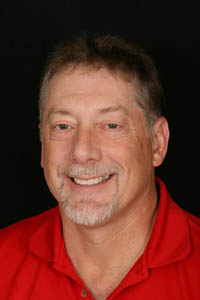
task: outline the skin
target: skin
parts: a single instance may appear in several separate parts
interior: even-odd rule
[[[110,73],[104,69],[94,71],[83,68],[78,68],[72,72],[64,71],[54,76],[50,82],[47,102],[43,114],[41,125],[42,147],[41,162],[47,183],[52,193],[59,203],[63,227],[63,232],[66,249],[78,273],[96,299],[105,299],[126,274],[134,263],[143,252],[149,239],[156,216],[157,206],[157,193],[155,182],[154,169],[162,163],[166,154],[169,135],[168,125],[166,119],[162,117],[156,121],[150,135],[144,113],[135,100],[135,91],[132,83]],[[102,176],[109,175],[109,169],[118,170],[109,180],[98,184],[87,186],[82,186],[73,182],[68,175],[61,176],[62,171],[74,165],[85,167],[99,166],[99,173],[86,174],[78,173],[77,178],[86,180]],[[68,204],[75,211],[89,211],[94,215],[105,213],[111,203],[116,202],[112,213],[101,221],[78,224],[68,217],[62,203],[62,198],[67,198]],[[88,219],[87,215],[81,218]]]

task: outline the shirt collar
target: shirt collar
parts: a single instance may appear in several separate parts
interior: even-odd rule
[[[61,249],[62,239],[62,228],[60,215],[58,207],[55,207],[49,211],[49,213],[30,238],[29,241],[29,250],[41,258],[45,260],[54,262],[59,255]]]
[[[38,229],[34,232],[32,236],[30,237],[28,246],[31,253],[37,256],[46,261],[50,262],[56,270],[67,275],[75,280],[81,284],[81,280],[77,274],[74,268],[66,251],[63,237],[62,232],[62,223],[60,213],[58,206],[49,211],[49,215],[45,219],[40,225]]]
[[[151,236],[143,256],[147,268],[154,268],[166,265],[185,258],[190,252],[191,246],[188,223],[184,211],[173,202],[164,184],[161,180],[157,179],[157,184],[159,185],[160,193],[160,198],[158,212],[157,216]],[[62,272],[71,276],[72,272],[76,278],[74,269],[65,249],[62,233],[62,224],[59,209],[58,207],[52,209],[52,213],[49,213],[45,220],[34,233],[30,238],[29,243],[29,250],[36,255],[45,260],[52,262],[55,268]]]
[[[153,268],[162,266],[184,259],[190,253],[191,249],[191,245],[189,229],[186,216],[184,211],[172,200],[163,182],[159,179],[156,179],[157,183],[159,187],[160,193],[160,198],[158,212],[157,216],[151,236],[151,237],[145,251],[146,258],[148,267]]]

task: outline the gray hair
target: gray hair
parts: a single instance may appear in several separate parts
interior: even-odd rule
[[[72,71],[79,67],[85,67],[94,70],[98,70],[101,68],[105,68],[113,73],[121,76],[125,80],[133,81],[134,85],[136,88],[136,100],[138,104],[144,111],[147,121],[148,127],[151,128],[157,118],[159,118],[162,114],[162,106],[164,102],[164,95],[162,87],[158,77],[158,73],[150,57],[146,54],[144,50],[128,41],[125,40],[117,36],[108,35],[95,37],[90,37],[86,35],[80,35],[66,41],[55,48],[49,56],[47,62],[42,79],[39,99],[40,121],[42,120],[42,115],[47,99],[49,83],[53,76],[65,70]]]

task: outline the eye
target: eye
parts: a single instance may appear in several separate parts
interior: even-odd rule
[[[110,123],[106,125],[106,128],[111,129],[115,129],[119,128],[119,125],[114,123]]]
[[[55,126],[56,129],[60,131],[64,131],[65,130],[70,129],[70,126],[66,124],[59,124]]]

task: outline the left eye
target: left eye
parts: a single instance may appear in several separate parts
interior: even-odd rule
[[[61,130],[62,131],[70,128],[70,126],[65,124],[60,124],[56,126],[57,131],[58,130]]]
[[[106,127],[106,128],[111,129],[115,129],[119,127],[119,125],[114,123],[109,123],[111,124],[107,124]]]

